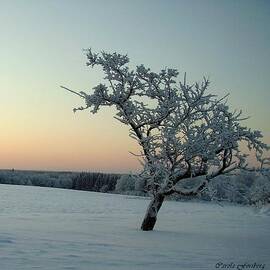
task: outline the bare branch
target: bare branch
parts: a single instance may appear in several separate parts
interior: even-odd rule
[[[63,86],[59,86],[62,88],[72,93],[81,97],[81,98],[85,98],[85,96],[80,93],[75,91]]]

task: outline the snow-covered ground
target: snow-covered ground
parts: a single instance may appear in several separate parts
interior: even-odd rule
[[[76,270],[137,269],[223,269],[221,263],[226,264],[232,263],[230,269],[253,269],[242,264],[265,264],[264,269],[270,268],[270,219],[269,210],[259,211],[246,207],[228,205],[224,206],[206,203],[166,201],[161,209],[155,232],[143,232],[138,229],[149,201],[145,198],[89,192],[22,186],[0,185],[0,270],[18,270],[41,269],[47,270],[72,269]],[[245,268],[236,268],[241,265]]]

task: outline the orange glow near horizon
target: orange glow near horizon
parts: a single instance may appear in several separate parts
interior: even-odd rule
[[[141,166],[136,157],[128,152],[139,153],[139,148],[135,140],[131,139],[128,135],[128,128],[122,125],[112,118],[107,123],[103,118],[107,116],[105,112],[92,116],[87,113],[79,113],[74,114],[69,113],[70,119],[66,124],[60,125],[49,123],[43,123],[42,128],[26,123],[7,125],[0,135],[0,146],[1,152],[0,159],[1,169],[51,170],[84,171],[119,172],[125,172],[138,171]],[[270,138],[265,136],[264,141],[269,144]],[[108,109],[107,114],[108,120],[111,113]],[[68,124],[72,127],[68,129]],[[251,159],[253,164],[255,159]]]
[[[137,170],[140,166],[137,158],[130,154],[129,151],[138,152],[138,148],[135,141],[128,137],[128,130],[122,127],[122,132],[118,132],[120,127],[114,128],[115,124],[108,126],[96,125],[98,121],[94,121],[95,115],[90,122],[89,120],[86,127],[84,124],[80,128],[75,122],[76,120],[71,121],[70,126],[73,123],[74,130],[59,126],[52,126],[52,129],[48,130],[48,126],[44,126],[38,130],[36,126],[26,126],[22,129],[19,125],[13,125],[0,134],[0,146],[1,150],[0,163],[1,168],[5,169],[9,169],[13,168],[18,169],[53,170],[90,171],[117,172],[127,172]],[[83,124],[79,120],[78,123]],[[105,121],[104,125],[108,125]],[[100,119],[99,120],[104,122],[104,120]],[[113,118],[112,121],[117,121]]]

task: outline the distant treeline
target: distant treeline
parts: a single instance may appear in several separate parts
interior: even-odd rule
[[[83,172],[73,176],[72,180],[73,186],[72,184],[72,189],[80,190],[84,190],[100,192],[107,192],[114,191],[117,183],[117,180],[122,176],[118,174],[93,173],[89,173]]]
[[[33,171],[0,170],[0,184],[30,185],[35,186],[61,188],[90,191],[116,193],[141,196],[147,196],[145,189],[145,182],[141,178],[126,174],[114,174],[98,173],[84,172],[80,173],[74,172],[55,172]],[[262,172],[241,172],[232,176],[227,175],[218,177],[211,181],[207,188],[197,197],[179,197],[179,195],[172,195],[170,199],[179,200],[196,199],[210,201],[224,201],[242,204],[261,204],[270,203],[270,170],[265,170]],[[185,188],[189,189],[201,182],[200,178],[194,178],[183,181],[179,184],[179,188]]]
[[[83,190],[101,192],[110,192],[115,190],[117,179],[122,176],[119,174],[94,173],[88,172],[76,173],[78,172],[56,172],[34,171],[0,170],[0,184],[28,185],[35,186],[48,187],[61,188]]]

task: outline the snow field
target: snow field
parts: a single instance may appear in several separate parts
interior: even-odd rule
[[[267,208],[261,211],[242,206],[226,205],[222,206],[208,203],[182,202],[169,201],[164,203],[160,211],[156,227],[153,232],[145,232],[138,230],[149,201],[145,198],[110,194],[36,187],[22,186],[0,185],[0,270],[18,270],[41,269],[47,270],[64,269],[84,270],[93,269],[101,270],[114,269],[216,269],[217,263],[231,263],[240,264],[257,262],[264,265],[264,269],[270,269],[270,217]]]

